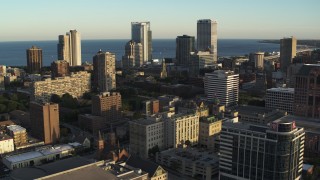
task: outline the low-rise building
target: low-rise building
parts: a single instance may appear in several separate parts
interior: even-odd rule
[[[199,138],[199,145],[200,145],[207,148],[211,150],[217,150],[218,148],[218,143],[219,135],[221,131],[222,124],[222,120],[220,120],[214,116],[209,116],[211,117],[206,117],[200,118]]]
[[[270,88],[272,89],[267,89],[266,93],[265,104],[266,108],[275,109],[277,109],[288,112],[290,114],[294,113],[293,112],[294,96],[294,88]]]
[[[14,143],[13,138],[5,134],[0,134],[0,155],[6,153],[14,151]]]
[[[176,148],[179,146],[190,145],[192,146],[198,144],[199,132],[199,116],[195,114],[176,114],[166,119],[165,131],[166,137],[166,147],[171,147]]]
[[[182,174],[196,178],[210,180],[217,176],[219,171],[219,159],[217,155],[213,153],[202,150],[200,150],[193,148],[173,148],[157,153],[156,162],[160,164],[171,168],[177,171]]]
[[[18,125],[9,125],[11,126],[7,126],[7,131],[10,136],[13,137],[15,147],[17,147],[27,144],[28,136],[27,138],[27,133],[26,129]]]
[[[62,158],[72,155],[74,149],[71,145],[63,144],[65,145],[49,146],[45,146],[44,148],[33,151],[23,153],[4,157],[2,161],[5,166],[11,170],[18,168],[21,168],[31,166],[35,166],[43,164],[46,162],[51,161]]]
[[[239,120],[241,122],[243,122],[255,124],[260,124],[265,125],[270,122],[278,119],[282,117],[287,115],[287,112],[276,109],[271,109],[262,107],[254,106],[239,106],[237,108]]]
[[[146,119],[140,119],[132,121],[129,123],[130,129],[130,150],[131,154],[134,154],[142,158],[148,158],[149,150],[156,146],[158,146],[159,150],[163,150],[165,147],[165,141],[164,143],[165,137],[165,130],[164,132],[165,127],[165,123],[160,115],[157,116],[149,117]]]

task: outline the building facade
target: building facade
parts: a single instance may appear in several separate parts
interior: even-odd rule
[[[27,65],[28,73],[32,74],[36,74],[41,72],[42,64],[43,59],[42,61],[43,56],[42,53],[42,49],[39,48],[35,46],[30,47],[32,48],[26,50],[27,58]]]
[[[294,114],[300,116],[308,117],[313,118],[320,119],[320,65],[318,64],[305,64],[299,71],[297,75],[296,74],[296,79],[294,97]]]
[[[71,47],[70,36],[68,33],[65,35],[59,35],[58,37],[58,41],[57,48],[58,56],[57,56],[59,60],[65,60],[70,64],[72,63],[71,58]]]
[[[52,78],[61,77],[69,76],[70,72],[69,71],[69,63],[65,60],[58,60],[51,63],[51,70]]]
[[[103,52],[100,50],[93,58],[93,63],[94,69],[93,73],[94,77],[94,86],[97,88],[99,92],[106,92],[116,88],[116,80],[115,61],[115,54],[113,53],[107,52]]]
[[[240,179],[244,180],[249,179],[262,179],[275,180],[284,179],[297,180],[301,178],[303,161],[304,149],[305,133],[303,128],[296,127],[295,122],[282,122],[277,120],[271,123],[270,127],[266,126],[258,126],[237,122],[228,122],[224,123],[222,129],[220,137],[220,179],[225,180]]]
[[[166,119],[166,123],[165,130],[166,138],[165,143],[166,141],[166,147],[170,148],[173,147],[173,148],[182,147],[186,145],[191,146],[198,144],[199,136],[199,116],[195,114],[176,114]]]
[[[43,80],[45,81],[41,81],[33,82],[31,89],[31,91],[32,99],[36,101],[43,102],[50,102],[50,99],[53,93],[54,94],[61,96],[66,93],[68,93],[74,97],[81,98],[85,92],[89,92],[91,89],[91,75],[85,71],[81,71],[79,72],[73,73],[69,76],[57,78],[55,80],[47,79]]]
[[[8,136],[9,134],[12,138],[13,137],[15,147],[18,148],[16,147],[22,146],[26,144],[27,144],[28,138],[26,129],[18,125],[9,125],[11,126],[7,126],[7,130]]]
[[[122,67],[125,69],[129,69],[133,67],[140,67],[142,66],[144,61],[143,60],[143,47],[141,43],[137,43],[132,40],[130,40],[125,46],[125,54],[122,58]]]
[[[273,109],[277,109],[288,112],[290,114],[294,113],[293,112],[294,96],[294,88],[270,88],[272,89],[267,89],[266,93],[265,102],[265,107],[268,108]]]
[[[252,56],[254,56],[255,68],[258,69],[263,70],[264,68],[264,52],[257,52]]]
[[[205,92],[209,101],[215,100],[217,97],[221,104],[226,106],[226,107],[230,106],[235,105],[238,103],[239,93],[239,74],[236,74],[232,71],[218,70],[211,73],[207,73],[205,74],[204,83]]]
[[[150,22],[132,22],[131,25],[131,40],[132,40],[137,43],[141,43],[142,44],[143,62],[146,62],[152,59],[152,32],[150,28]]]
[[[30,118],[31,134],[35,137],[44,141],[45,144],[54,144],[58,142],[60,137],[59,116],[59,105],[57,104],[44,103],[31,102],[30,105]]]
[[[5,134],[0,134],[0,155],[6,153],[8,153],[14,151],[14,142],[13,138]]]
[[[220,120],[213,116],[209,117],[206,117],[200,118],[199,138],[199,145],[205,147],[210,150],[212,150],[214,151],[218,149],[219,142],[218,144],[219,137],[221,130],[222,124],[222,120]]]
[[[132,121],[131,120],[129,124],[130,132],[130,153],[138,156],[142,158],[147,159],[149,156],[149,150],[155,147],[156,146],[158,146],[159,150],[163,150],[166,146],[165,145],[165,130],[164,132],[165,127],[165,123],[161,118],[157,117],[149,117],[146,119],[140,119]]]
[[[214,54],[213,62],[217,62],[217,21],[209,19],[202,19],[197,21],[197,50],[200,51],[210,51],[211,54]]]
[[[287,72],[287,69],[292,62],[293,58],[296,56],[296,52],[297,40],[295,37],[290,37],[292,38],[284,38],[280,40],[280,64],[282,72]]]
[[[182,36],[178,36],[176,39],[176,55],[177,65],[189,66],[191,62],[191,60],[190,53],[195,51],[195,37],[193,36],[184,35]]]
[[[112,92],[113,93],[107,92],[103,92],[105,93],[99,93],[101,94],[92,97],[92,114],[96,116],[102,116],[106,117],[107,120],[120,120],[121,118],[121,110],[122,104],[121,97],[120,93]]]

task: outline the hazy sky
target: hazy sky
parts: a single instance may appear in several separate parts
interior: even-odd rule
[[[0,3],[0,41],[37,40],[55,40],[59,34],[63,34],[71,29],[76,29],[81,33],[82,39],[129,39],[131,28],[130,23],[134,21],[150,21],[153,34],[153,38],[175,38],[176,36],[185,34],[196,36],[196,21],[199,19],[214,19],[218,21],[218,38],[244,38],[267,39],[279,39],[286,36],[295,36],[299,39],[320,39],[320,0],[203,0],[33,0],[29,1],[23,0],[2,0]]]

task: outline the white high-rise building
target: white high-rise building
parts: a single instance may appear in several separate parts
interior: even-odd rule
[[[283,110],[291,114],[293,113],[294,95],[294,88],[270,88],[272,89],[267,89],[266,94],[265,100],[265,104],[266,108]]]
[[[214,54],[214,58],[213,61],[216,62],[217,62],[217,21],[209,19],[202,19],[197,21],[197,50],[200,51],[210,51],[210,53]]]
[[[205,76],[204,82],[205,92],[209,101],[217,98],[220,102],[222,105],[229,106],[237,104],[239,96],[239,74],[236,74],[232,71],[218,70],[211,73],[206,73]]]
[[[66,35],[59,35],[59,42],[57,46],[58,50],[58,59],[61,60],[66,60],[69,64],[71,66],[80,66],[81,64],[81,40],[80,33],[75,30],[70,30],[70,33],[66,33]]]
[[[143,61],[146,62],[152,59],[152,32],[150,29],[150,22],[132,22],[131,25],[131,38],[134,42],[143,44],[142,45]]]

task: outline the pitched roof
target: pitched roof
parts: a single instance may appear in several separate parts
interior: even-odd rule
[[[141,169],[142,170],[148,173],[148,176],[151,177],[153,176],[160,165],[159,165],[155,163],[150,161],[144,160],[136,156],[131,155],[126,162],[126,164],[132,167]]]

